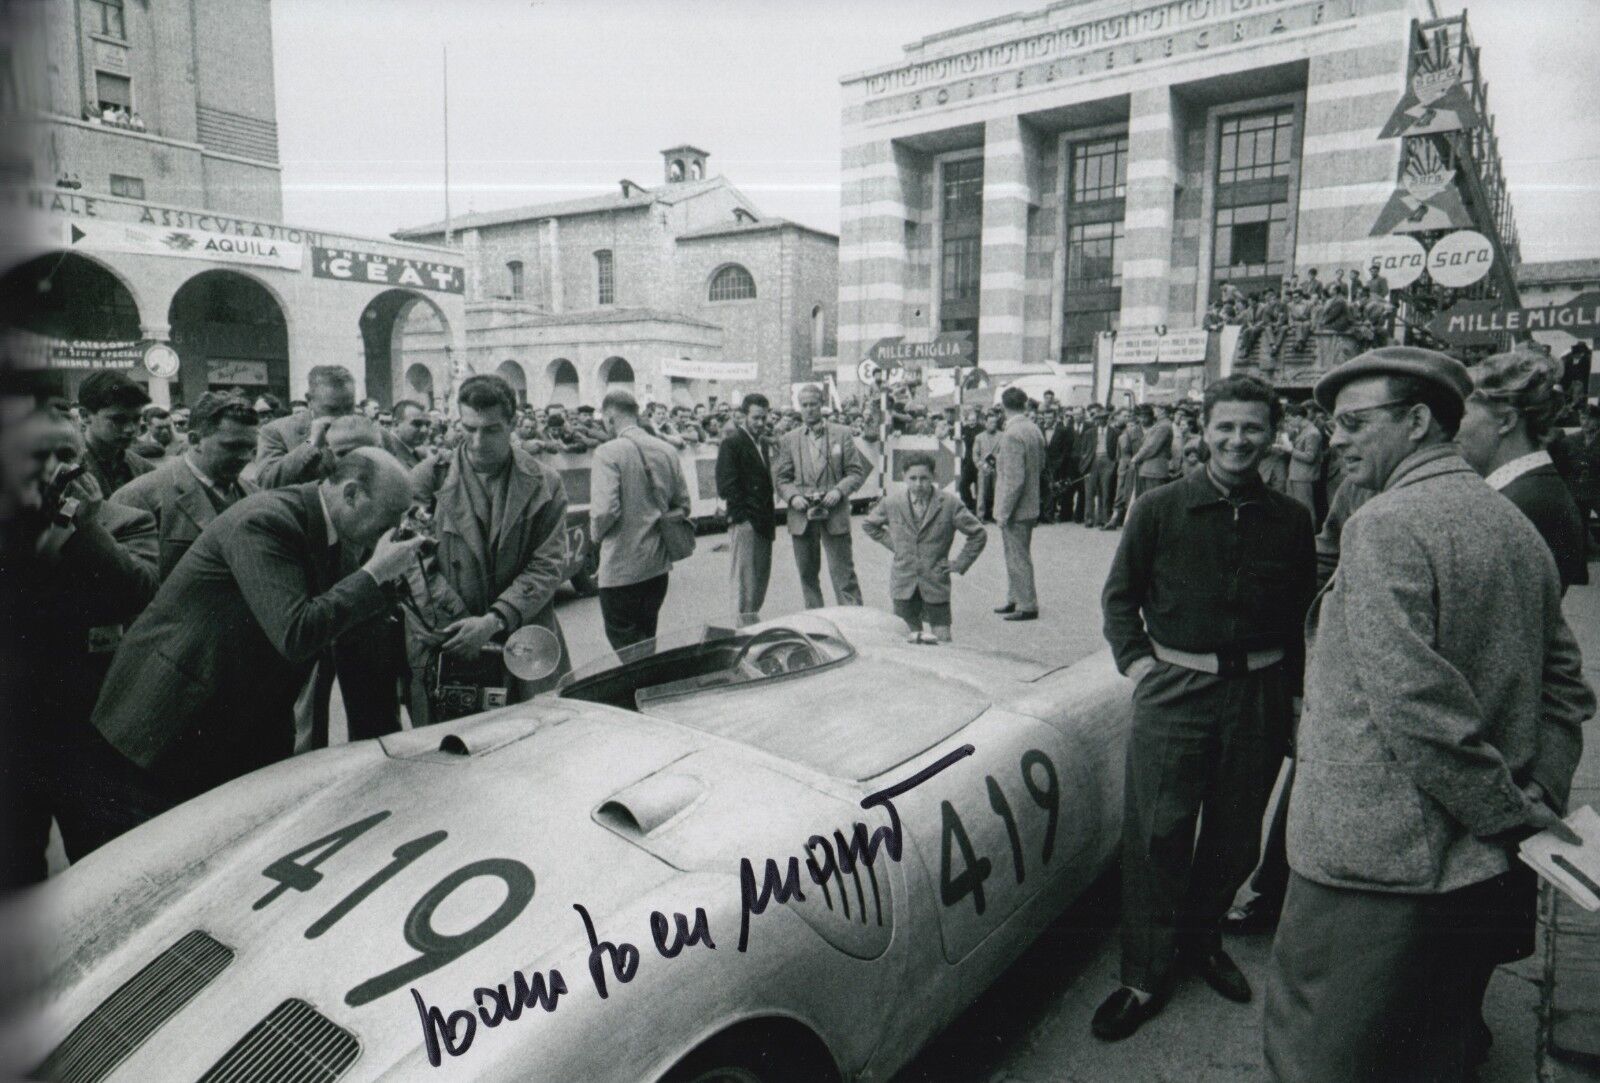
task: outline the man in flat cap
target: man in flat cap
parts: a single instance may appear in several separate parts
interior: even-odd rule
[[[1581,724],[1596,708],[1574,639],[1561,614],[1559,581],[1552,556],[1525,516],[1477,477],[1453,442],[1472,385],[1465,367],[1445,355],[1412,347],[1387,347],[1365,352],[1328,373],[1315,388],[1316,401],[1334,414],[1333,448],[1343,454],[1346,480],[1376,492],[1343,527],[1339,565],[1308,617],[1308,661],[1288,830],[1291,879],[1269,970],[1264,1055],[1274,1080],[1466,1079],[1487,1036],[1474,1033],[1481,984],[1472,979],[1519,899],[1511,873],[1517,841],[1542,828],[1572,835],[1559,821],[1581,749]]]

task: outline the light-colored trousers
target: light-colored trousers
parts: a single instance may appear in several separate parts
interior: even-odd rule
[[[826,550],[828,567],[836,604],[862,606],[863,602],[853,563],[852,537],[850,533],[832,534],[827,532],[823,522],[809,522],[805,533],[791,536],[806,609],[822,608],[825,604],[820,585],[822,554]]]
[[[730,578],[735,605],[735,617],[747,614],[758,615],[764,603],[769,583],[771,567],[772,540],[758,534],[750,522],[730,524],[728,531],[731,560]]]
[[[1010,520],[1000,523],[1000,529],[1008,581],[1008,603],[1014,604],[1019,611],[1030,612],[1039,610],[1031,553],[1031,539],[1037,520]]]

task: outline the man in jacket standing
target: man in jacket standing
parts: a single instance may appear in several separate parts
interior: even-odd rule
[[[1027,395],[1019,387],[1005,389],[1001,397],[1006,419],[998,449],[995,511],[1002,539],[1008,582],[1007,602],[994,611],[1009,621],[1037,620],[1039,611],[1031,553],[1031,538],[1039,517],[1039,481],[1045,448],[1044,440],[1037,426],[1026,417]]]
[[[1153,489],[1165,484],[1171,477],[1171,460],[1174,446],[1175,432],[1171,417],[1171,407],[1164,405],[1155,406],[1141,405],[1137,412],[1139,421],[1144,430],[1142,442],[1130,461],[1135,476],[1134,499],[1141,497]]]
[[[426,644],[411,643],[413,722],[421,725],[428,701],[421,683],[433,677],[428,661],[440,651],[461,662],[471,662],[484,647],[531,623],[550,630],[562,646],[558,664],[548,678],[532,683],[507,675],[507,702],[520,702],[555,685],[571,667],[554,605],[555,590],[565,580],[568,560],[565,529],[567,501],[559,476],[532,454],[512,445],[516,400],[510,384],[497,375],[474,375],[461,383],[458,394],[462,442],[452,450],[442,450],[411,469],[410,478],[415,499],[431,504],[437,566],[464,613],[439,628]]]
[[[821,608],[824,602],[820,584],[822,553],[826,554],[836,605],[862,605],[862,597],[854,568],[850,524],[850,496],[865,480],[872,468],[856,446],[850,429],[826,421],[822,416],[823,390],[815,385],[805,385],[797,394],[803,424],[780,439],[773,472],[778,497],[788,505],[787,519],[806,608]]]
[[[1302,408],[1291,413],[1293,435],[1287,470],[1287,493],[1305,506],[1315,521],[1316,515],[1316,485],[1322,474],[1324,448],[1321,430],[1305,414]]]
[[[1085,506],[1084,524],[1088,527],[1101,527],[1111,520],[1115,492],[1116,474],[1117,436],[1109,422],[1106,407],[1092,404],[1088,423],[1080,430],[1078,438],[1078,467],[1084,480]]]
[[[1333,447],[1344,455],[1346,483],[1379,490],[1342,528],[1338,567],[1308,620],[1311,640],[1288,829],[1291,878],[1270,966],[1265,1021],[1267,1073],[1277,1080],[1465,1079],[1484,941],[1513,934],[1494,917],[1514,908],[1516,842],[1546,827],[1571,834],[1559,821],[1581,750],[1581,725],[1595,710],[1575,641],[1563,618],[1555,562],[1534,527],[1463,462],[1454,440],[1472,384],[1465,367],[1443,354],[1411,347],[1385,347],[1359,355],[1321,378],[1314,396],[1335,415]]]
[[[608,643],[618,652],[656,636],[659,612],[665,598],[672,564],[660,526],[662,519],[673,509],[687,515],[690,509],[689,491],[674,448],[640,428],[638,401],[626,390],[612,390],[602,399],[602,418],[613,438],[595,449],[591,479],[590,530],[600,549],[598,577],[600,606]]]
[[[1310,519],[1290,498],[1266,489],[1257,470],[1282,409],[1271,386],[1251,376],[1234,376],[1208,386],[1204,402],[1205,438],[1210,454],[1205,467],[1135,500],[1102,595],[1105,631],[1119,669],[1136,682],[1124,793],[1121,987],[1110,995],[1093,1017],[1092,1032],[1104,1041],[1126,1038],[1160,1009],[1170,990],[1175,964],[1184,962],[1224,997],[1242,1003],[1253,996],[1247,979],[1220,946],[1220,924],[1238,887],[1257,862],[1262,815],[1290,737],[1293,697],[1298,685],[1302,619],[1312,596],[1315,561]]]
[[[741,419],[734,432],[720,442],[716,465],[716,481],[719,498],[724,502],[727,516],[735,617],[758,616],[769,586],[772,547],[775,536],[775,502],[771,464],[765,439],[769,401],[759,393],[746,394],[741,404]]]

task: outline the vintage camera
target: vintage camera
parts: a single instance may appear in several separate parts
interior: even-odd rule
[[[805,514],[807,521],[820,521],[828,519],[830,515],[830,509],[825,506],[823,502],[824,493],[812,493],[805,496],[807,504]]]
[[[408,540],[419,536],[424,539],[422,550],[424,554],[432,553],[437,547],[437,543],[433,536],[433,517],[427,509],[414,504],[402,518],[392,534],[395,541]]]
[[[453,658],[441,652],[436,659],[431,699],[436,721],[443,721],[504,706],[508,703],[507,678],[500,645],[487,645],[476,656],[464,661]]]

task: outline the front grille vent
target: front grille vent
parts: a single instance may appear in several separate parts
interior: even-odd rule
[[[97,1083],[110,1075],[132,1053],[222,972],[234,959],[233,951],[202,931],[192,931],[154,959],[107,998],[69,1034],[33,1074],[32,1078],[60,1083]]]
[[[262,1083],[291,1080],[301,1083],[332,1083],[353,1065],[361,1052],[357,1039],[302,1000],[292,998],[283,1002],[243,1037],[201,1077],[200,1083]]]

